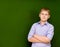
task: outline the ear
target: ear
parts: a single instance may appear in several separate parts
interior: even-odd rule
[[[49,17],[47,18],[50,18],[50,14]]]
[[[39,16],[40,18],[40,13]]]

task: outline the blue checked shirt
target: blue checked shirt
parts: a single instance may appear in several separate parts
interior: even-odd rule
[[[35,34],[37,34],[41,36],[42,35],[47,37],[51,40],[52,40],[54,33],[54,26],[51,24],[47,22],[43,25],[40,24],[40,22],[37,22],[33,24],[28,35],[28,39],[29,39]],[[41,43],[33,42],[31,46],[32,47],[51,47],[51,43]]]

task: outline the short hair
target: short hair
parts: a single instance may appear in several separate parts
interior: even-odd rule
[[[50,16],[50,9],[48,8],[41,8],[40,12],[43,11],[43,10],[48,12]]]

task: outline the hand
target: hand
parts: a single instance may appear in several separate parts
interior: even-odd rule
[[[40,37],[40,35],[34,34],[33,37]]]
[[[36,37],[37,35],[38,34],[34,34],[33,37]]]

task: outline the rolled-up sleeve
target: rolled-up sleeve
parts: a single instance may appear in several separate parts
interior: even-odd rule
[[[34,35],[35,31],[35,24],[33,24],[28,34],[28,39],[32,37]]]
[[[48,31],[47,36],[51,41],[54,35],[54,26],[50,26]]]

